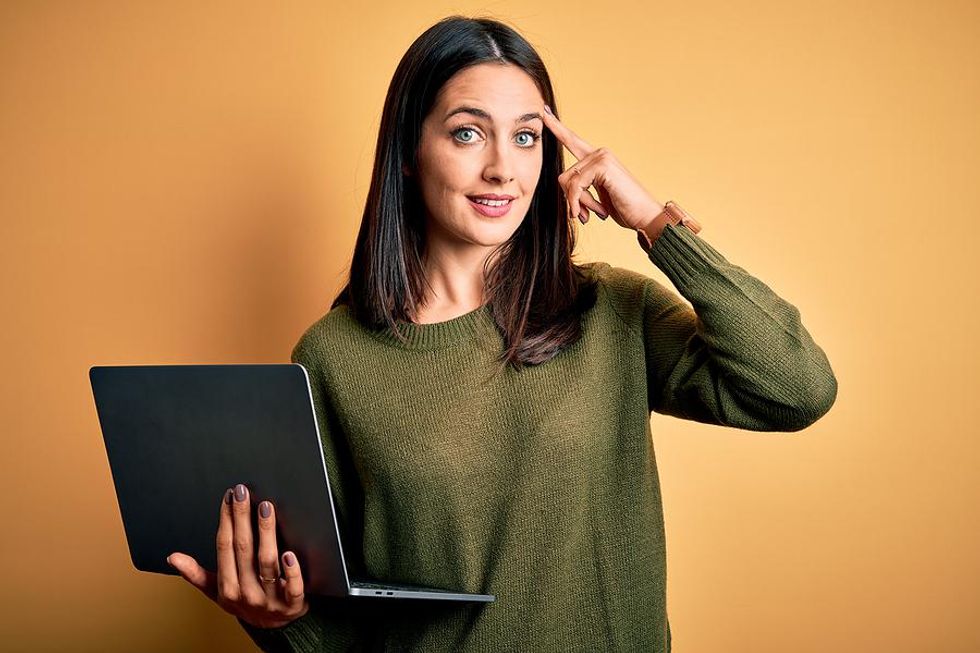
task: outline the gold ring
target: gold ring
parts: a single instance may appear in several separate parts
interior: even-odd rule
[[[277,578],[266,578],[259,574],[259,577],[262,582],[269,583],[274,583],[279,579]]]

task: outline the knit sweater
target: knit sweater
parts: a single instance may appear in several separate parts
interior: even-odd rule
[[[504,344],[487,305],[441,323],[400,325],[409,340],[402,345],[390,330],[368,331],[353,319],[346,305],[333,308],[304,332],[291,355],[308,370],[343,543],[352,574],[393,582],[496,595],[493,603],[309,596],[309,613],[280,628],[263,629],[238,621],[262,651],[561,652],[671,651],[666,599],[666,548],[662,502],[650,423],[651,412],[704,423],[757,431],[799,431],[822,417],[836,400],[837,381],[826,356],[801,323],[799,310],[684,226],[668,225],[646,254],[684,297],[644,274],[600,262],[583,264],[598,281],[597,303],[583,315],[581,339],[546,363],[493,375]]]

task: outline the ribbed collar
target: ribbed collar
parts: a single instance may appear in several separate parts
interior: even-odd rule
[[[420,349],[424,350],[444,348],[461,341],[496,332],[496,328],[491,314],[489,304],[484,304],[476,309],[446,321],[426,324],[399,323],[398,328],[406,342],[400,341],[390,327],[373,333],[374,337],[388,344],[407,349]]]

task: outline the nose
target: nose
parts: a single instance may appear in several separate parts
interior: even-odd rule
[[[484,170],[484,178],[489,181],[496,181],[506,183],[514,180],[512,154],[508,149],[509,144],[502,140],[498,139],[493,147],[487,148],[488,153],[488,158]]]

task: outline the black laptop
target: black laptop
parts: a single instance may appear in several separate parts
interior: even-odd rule
[[[306,593],[327,596],[356,596],[492,602],[495,596],[353,578],[349,575],[340,538],[307,372],[300,363],[244,365],[142,365],[90,367],[89,376],[132,561],[137,570],[178,575],[165,558],[176,550],[192,556],[205,568],[213,572],[218,568],[215,544],[220,501],[226,489],[243,482],[253,497],[270,500],[276,505],[278,550],[293,550],[301,562]]]

